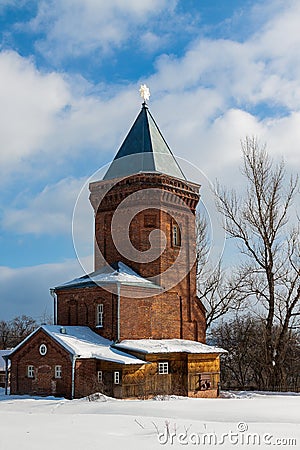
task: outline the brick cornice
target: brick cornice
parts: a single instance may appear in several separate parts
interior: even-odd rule
[[[194,212],[199,201],[200,197],[199,193],[200,185],[187,181],[174,178],[166,175],[154,174],[136,174],[119,180],[100,181],[91,183],[89,187],[91,192],[90,199],[92,206],[96,212],[100,205],[102,211],[115,209],[120,203],[133,193],[141,191],[137,199],[143,202],[143,195],[142,191],[145,189],[157,189],[161,190],[161,202],[167,204],[172,203],[174,206],[174,193],[178,198],[178,205],[182,199],[188,206]]]

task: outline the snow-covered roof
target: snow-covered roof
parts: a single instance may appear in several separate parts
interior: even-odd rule
[[[160,286],[139,275],[128,266],[121,262],[117,262],[110,266],[106,266],[96,271],[81,277],[72,280],[54,288],[57,290],[71,288],[76,288],[93,286],[97,285],[114,284],[118,283],[125,285],[158,289],[162,289]]]
[[[10,354],[12,350],[10,349],[6,349],[4,350],[0,350],[0,371],[4,371],[5,369],[5,359],[4,361],[3,356]],[[10,364],[9,365],[10,367]]]
[[[94,332],[89,327],[83,326],[72,326],[50,325],[42,325],[18,345],[13,351],[13,353],[27,341],[32,336],[40,330],[44,330],[48,335],[61,345],[71,354],[81,359],[92,358],[123,364],[145,364],[145,361],[139,359],[133,356],[127,354],[117,349],[112,347],[113,341],[106,339]]]
[[[180,353],[178,352],[198,354],[227,353],[227,351],[221,348],[204,344],[199,342],[195,341],[180,339],[163,339],[159,340],[151,339],[142,339],[138,340],[124,340],[114,346],[128,351],[135,351],[148,354],[165,353]]]

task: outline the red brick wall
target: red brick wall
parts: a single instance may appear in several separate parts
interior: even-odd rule
[[[107,339],[116,339],[117,327],[117,298],[116,294],[107,291],[97,286],[93,287],[76,289],[61,290],[57,291],[57,320],[58,324],[67,326],[68,325],[88,326],[94,331],[100,334]],[[96,306],[101,303],[104,305],[104,326],[100,328],[96,328]]]
[[[126,287],[121,290],[122,294],[120,308],[121,315],[120,336],[120,340],[127,339],[146,339],[151,338],[156,339],[160,339],[172,337],[180,338],[180,301],[176,292],[167,292],[152,297],[136,298],[130,296],[130,291],[135,289],[134,287],[130,288]]]
[[[129,177],[116,184],[107,192],[110,182],[106,181],[91,183],[90,188],[91,192],[90,199],[95,211],[95,236],[100,250],[109,264],[121,260],[137,271],[143,276],[148,277],[161,272],[161,267],[171,264],[178,253],[178,249],[172,248],[170,242],[171,234],[170,225],[173,212],[181,213],[183,222],[192,243],[193,240],[195,223],[186,223],[187,212],[182,207],[180,201],[187,205],[193,215],[200,196],[196,191],[200,187],[190,183],[174,179],[165,175],[143,174],[138,174]],[[114,245],[111,235],[111,225],[112,217],[119,205],[132,194],[138,192],[139,196],[124,210],[140,206],[143,212],[135,216],[130,227],[130,238],[135,247],[142,252],[149,248],[149,234],[153,229],[158,228],[165,232],[168,239],[167,249],[171,251],[161,256],[158,261],[150,264],[142,264],[126,258],[118,253]],[[148,200],[143,194],[143,189],[159,189],[160,195],[158,200],[161,205],[160,209],[144,209]],[[95,255],[95,268],[98,269],[104,265],[96,248]],[[156,216],[156,222],[152,228],[147,219],[149,215]],[[120,231],[123,232],[122,223],[119,223]],[[106,191],[104,198],[100,199]],[[169,210],[169,215],[165,210]]]
[[[185,279],[186,286],[182,283],[171,291],[149,296],[157,291],[135,287],[121,286],[120,311],[120,339],[142,339],[151,338],[155,339],[172,338],[178,338],[205,341],[205,320],[204,311],[195,296],[191,298],[190,314],[188,310],[188,304],[182,300],[189,294],[188,285]],[[88,326],[93,330],[109,340],[117,340],[117,299],[116,286],[114,294],[97,286],[92,288],[72,289],[58,292],[58,323],[65,326],[74,325]],[[103,327],[96,328],[96,306],[99,302],[104,305],[104,314]],[[180,293],[183,295],[180,300]]]
[[[44,331],[40,330],[34,335],[12,356],[11,375],[11,394],[47,395],[71,397],[71,358],[68,352],[62,348],[59,344],[55,343]],[[55,379],[55,365],[62,365],[62,379]],[[27,373],[27,368],[28,364],[34,366],[35,374],[34,378],[28,378]],[[48,350],[45,356],[41,356],[39,352],[39,346],[46,343]]]
[[[185,258],[168,277],[168,281],[173,286],[171,294],[167,292],[151,300],[147,297],[143,300],[130,298],[126,303],[126,307],[122,311],[121,321],[122,337],[127,338],[152,337],[162,336],[172,338],[180,337],[205,342],[205,311],[196,296],[196,269],[195,264],[190,271],[191,261],[195,261],[195,227],[194,212],[199,199],[197,191],[199,187],[191,183],[174,179],[165,175],[145,174],[137,174],[120,181],[106,194],[100,203],[100,197],[109,185],[110,181],[97,182],[90,185],[91,194],[90,198],[95,211],[95,233],[97,244],[107,263],[122,261],[141,275],[147,278],[157,276],[157,284],[165,285],[164,280],[160,275],[175,263],[179,253],[179,247],[172,246],[172,226],[176,216],[182,229],[181,240],[181,245],[188,249]],[[161,193],[161,210],[146,209],[136,215],[130,224],[130,239],[134,247],[142,253],[149,249],[149,234],[154,229],[160,229],[167,238],[166,248],[160,257],[150,263],[144,263],[126,258],[117,251],[111,236],[111,222],[115,210],[124,199],[133,193],[139,191],[141,207],[145,207],[142,190],[149,188],[159,188]],[[96,244],[95,251],[95,269],[100,268],[104,263]],[[182,199],[189,208],[189,213],[181,206]],[[120,222],[118,233],[123,231]],[[135,201],[131,208],[137,207]],[[136,316],[136,322],[130,318]],[[179,325],[181,319],[181,332]]]
[[[86,396],[99,391],[97,380],[97,359],[79,359],[76,361],[75,378],[75,387],[74,398],[80,398]]]

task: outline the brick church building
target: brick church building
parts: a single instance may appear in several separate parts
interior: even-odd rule
[[[98,391],[117,398],[146,398],[160,394],[173,394],[200,397],[217,397],[219,388],[220,354],[225,351],[205,344],[205,309],[197,297],[196,282],[195,213],[199,198],[199,185],[187,180],[144,101],[140,112],[102,180],[90,184],[90,200],[95,216],[95,271],[55,287],[52,291],[55,312],[54,325],[42,325],[16,347],[9,356],[11,363],[11,394],[51,395],[78,398]]]

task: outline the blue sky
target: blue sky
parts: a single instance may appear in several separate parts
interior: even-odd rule
[[[288,170],[300,172],[299,144],[300,140],[300,3],[296,0],[249,1],[245,0],[125,0],[2,0],[0,4],[0,185],[0,318],[8,319],[22,312],[36,317],[53,312],[48,288],[80,275],[82,270],[76,259],[71,233],[72,213],[78,193],[88,177],[112,159],[140,109],[141,100],[138,91],[141,82],[149,85],[151,90],[150,109],[174,153],[198,166],[209,178],[230,186],[239,186],[240,142],[246,135],[256,135],[263,142],[267,142],[268,150],[275,159],[285,158]]]

